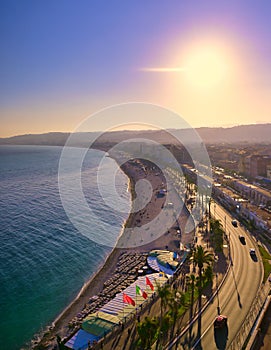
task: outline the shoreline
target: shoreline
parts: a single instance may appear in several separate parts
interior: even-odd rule
[[[76,296],[69,304],[55,319],[52,323],[52,325],[55,327],[59,321],[60,323],[63,316],[68,312],[71,307],[73,307],[77,300],[83,297],[84,293],[86,293],[91,283],[94,282],[95,277],[99,274],[105,265],[106,265],[107,261],[115,248],[113,248],[111,252],[109,252],[105,259],[98,267],[97,271],[92,274],[89,279],[85,282],[80,290],[77,294]],[[89,299],[92,295],[91,295],[87,298]]]
[[[44,343],[52,343],[52,337],[56,338],[57,334],[61,337],[64,336],[64,330],[72,318],[82,310],[84,306],[89,300],[93,296],[97,295],[102,290],[103,284],[114,272],[119,258],[122,253],[126,251],[126,249],[120,249],[115,246],[112,249],[101,263],[97,269],[84,284],[75,297],[56,317],[51,323],[46,326],[46,332],[38,333],[32,338],[32,342],[37,336],[39,340],[34,345],[30,345],[30,349],[35,349],[40,346],[45,345]],[[128,180],[127,192],[128,190],[131,194],[131,203],[133,199],[133,190],[134,182],[128,174],[120,167]],[[133,214],[129,212],[129,214],[122,224],[119,235],[117,239],[116,244],[121,236],[125,227]],[[117,160],[111,156],[111,158],[118,164]]]
[[[75,298],[70,303],[56,318],[48,329],[35,344],[31,349],[53,349],[56,343],[56,335],[62,338],[66,336],[68,324],[77,314],[81,312],[84,307],[91,297],[97,295],[102,291],[104,283],[114,274],[120,255],[125,252],[131,252],[144,253],[156,249],[168,247],[168,249],[177,249],[176,242],[176,236],[175,232],[167,232],[162,236],[150,243],[132,248],[122,248],[118,247],[118,242],[122,237],[126,226],[130,228],[137,226],[140,218],[142,224],[153,219],[159,212],[165,200],[164,198],[157,199],[153,193],[153,201],[146,206],[145,215],[142,219],[142,213],[131,211],[124,222],[115,246],[97,270],[83,286]],[[127,177],[129,182],[128,189],[131,194],[131,202],[135,199],[136,194],[134,188],[138,179],[142,178],[142,174],[136,162],[130,162],[120,165],[118,159],[110,155],[116,162]],[[155,176],[154,172],[150,171],[148,179],[152,184],[155,187],[164,181],[163,176]],[[186,217],[185,212],[182,217]],[[181,222],[183,221],[181,216]]]
[[[103,262],[101,262],[96,271],[89,278],[84,284],[76,296],[69,304],[55,319],[52,324],[55,328],[57,323],[62,321],[62,317],[64,317],[66,312],[68,312],[74,305],[77,300],[84,297],[84,293],[87,293],[87,298],[88,299],[96,294],[88,293],[89,291],[91,284],[95,282],[95,277],[99,278],[99,274],[105,273],[104,269],[108,272],[108,267],[107,265],[111,266],[113,261],[109,261],[110,259],[114,261],[115,265],[116,265],[121,254],[127,250],[123,249],[120,249],[115,246],[112,250],[108,253]],[[133,189],[134,183],[130,177],[125,173],[121,167],[120,167],[124,174],[128,180],[127,192],[130,192],[131,196],[130,200],[132,204],[133,198]],[[116,242],[116,246],[119,239],[122,235],[126,225],[131,215],[131,212],[123,222]],[[111,158],[118,164],[117,160],[112,157]]]

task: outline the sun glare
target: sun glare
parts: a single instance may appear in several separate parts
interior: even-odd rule
[[[221,82],[226,76],[227,68],[226,60],[221,53],[217,52],[214,50],[205,49],[207,50],[193,52],[193,54],[188,56],[185,66],[186,68],[185,73],[190,83],[197,86],[206,88],[215,86]]]

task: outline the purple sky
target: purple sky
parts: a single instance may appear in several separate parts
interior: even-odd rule
[[[258,1],[245,0],[209,1],[183,1],[173,0],[123,1],[19,0],[1,0],[0,5],[1,60],[0,71],[0,96],[1,136],[52,131],[71,131],[88,115],[112,104],[134,101],[156,103],[179,113],[194,127],[203,126],[245,124],[261,122],[271,122],[271,4],[270,0]],[[176,67],[184,68],[184,72],[169,70]],[[160,68],[168,68],[163,73]],[[221,68],[220,63],[227,69]]]

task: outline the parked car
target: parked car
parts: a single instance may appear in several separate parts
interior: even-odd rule
[[[215,319],[214,323],[214,327],[217,328],[222,328],[226,326],[227,322],[227,316],[223,315],[218,315]]]

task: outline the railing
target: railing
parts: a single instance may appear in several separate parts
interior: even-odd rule
[[[250,334],[262,308],[270,291],[270,282],[267,280],[265,284],[261,286],[248,314],[242,326],[239,330],[233,341],[232,341],[230,345],[227,349],[230,350],[239,350],[243,348],[247,339]]]

